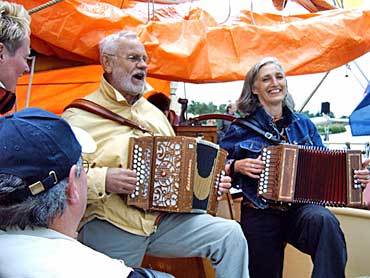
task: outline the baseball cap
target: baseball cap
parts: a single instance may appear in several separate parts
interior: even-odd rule
[[[85,132],[81,129],[75,128],[76,132],[75,134],[72,128],[65,120],[54,114],[44,110],[36,108],[28,108],[0,118],[0,173],[13,175],[22,178],[28,186],[20,188],[8,194],[7,199],[20,201],[25,199],[29,196],[36,195],[49,189],[69,175],[70,169],[77,162],[81,156],[81,152],[91,152],[95,150],[96,145],[92,138]]]

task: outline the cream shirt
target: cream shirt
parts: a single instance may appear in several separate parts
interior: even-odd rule
[[[130,137],[149,136],[137,129],[122,125],[94,114],[75,108],[70,108],[63,113],[62,117],[72,124],[85,130],[93,137],[97,145],[97,150],[92,154],[83,157],[89,161],[91,165],[88,175],[88,204],[86,212],[80,226],[95,218],[103,219],[124,230],[139,235],[150,235],[155,229],[155,220],[158,214],[156,213],[148,213],[134,207],[126,205],[126,201],[116,194],[107,194],[105,189],[107,168],[127,168],[128,162],[128,143]],[[93,101],[116,113],[145,127],[158,135],[174,136],[175,134],[170,124],[164,114],[143,97],[139,98],[133,105],[130,105],[123,96],[108,83],[103,77],[99,89],[86,97],[86,99]]]
[[[44,228],[36,228],[23,230],[13,229],[5,232],[0,229],[0,244],[1,248],[0,257],[0,277],[13,278],[19,278],[23,277],[32,278],[80,278],[84,277],[95,278],[107,277],[112,278],[123,278],[128,276],[132,269],[126,266],[121,260],[113,259],[86,246],[74,239],[53,230]]]

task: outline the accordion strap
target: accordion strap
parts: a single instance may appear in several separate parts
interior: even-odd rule
[[[69,108],[78,108],[89,112],[98,115],[102,117],[119,123],[119,124],[128,126],[134,128],[138,129],[145,133],[153,134],[151,131],[140,125],[119,115],[119,114],[115,113],[104,107],[92,101],[85,99],[75,99],[74,101],[64,108],[64,110],[68,109]]]
[[[246,120],[238,118],[233,122],[235,123],[244,127],[245,127],[249,128],[262,135],[262,136],[276,144],[281,143],[282,141],[271,133],[263,130],[259,127],[257,122],[251,119]]]

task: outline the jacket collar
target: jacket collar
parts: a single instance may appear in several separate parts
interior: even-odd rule
[[[261,126],[262,127],[268,129],[273,123],[273,117],[267,113],[263,107],[261,106],[256,109],[255,113],[251,116],[254,120],[258,121]],[[297,117],[292,110],[285,106],[283,109],[283,116],[287,118],[288,122],[292,123],[299,119]]]

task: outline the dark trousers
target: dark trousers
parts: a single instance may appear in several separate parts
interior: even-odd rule
[[[308,205],[294,205],[286,211],[271,209],[262,210],[253,208],[243,205],[241,211],[241,222],[243,230],[248,242],[249,254],[249,269],[251,278],[267,278],[282,277],[285,244],[288,243],[305,253],[310,255],[314,266],[312,274],[313,278],[329,277],[338,278],[345,277],[345,267],[347,259],[346,245],[343,233],[340,228],[339,222],[333,214],[327,209],[318,205],[306,204]]]

